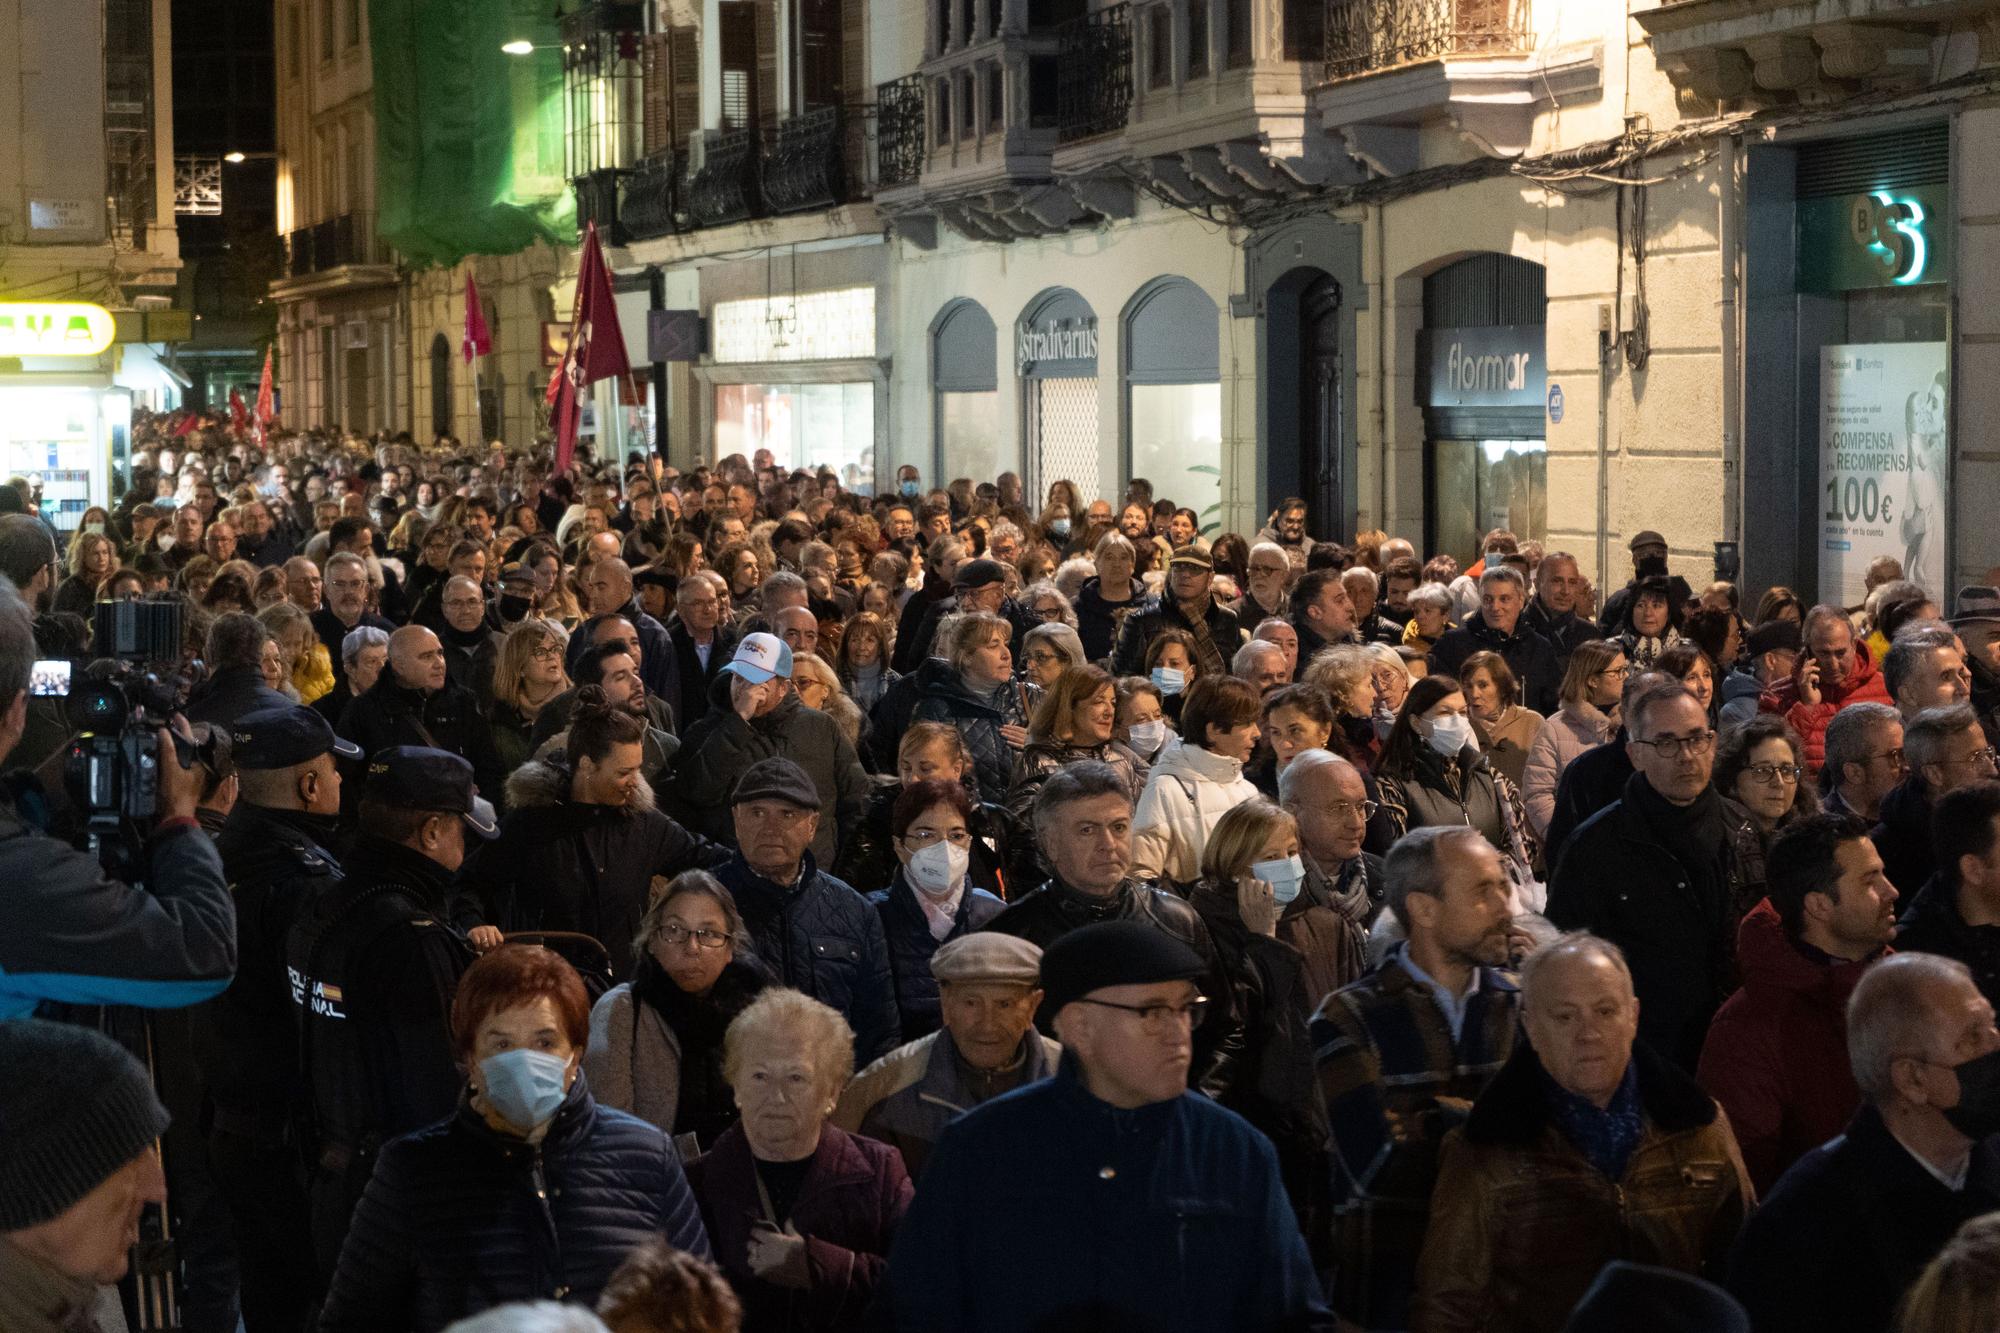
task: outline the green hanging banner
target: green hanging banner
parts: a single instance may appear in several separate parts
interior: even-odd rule
[[[538,239],[573,245],[576,236],[575,205],[564,175],[561,53],[553,5],[547,0],[370,0],[379,236],[415,267],[455,264],[469,254],[514,254]],[[502,45],[532,42],[529,55],[509,55]]]

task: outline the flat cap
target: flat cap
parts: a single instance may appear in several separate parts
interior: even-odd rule
[[[1802,650],[1803,641],[1800,627],[1797,622],[1782,617],[1768,621],[1753,628],[1746,638],[1746,649],[1750,656],[1755,657],[1771,651],[1790,651],[1796,653]]]
[[[1038,946],[1022,938],[992,931],[978,931],[951,940],[940,946],[933,955],[930,964],[934,978],[941,983],[997,982],[1018,984],[1030,987],[1038,985],[1043,952]]]
[[[1667,547],[1667,542],[1663,535],[1656,531],[1650,530],[1642,530],[1631,538],[1628,546],[1628,550],[1635,551],[1649,547]]]
[[[1169,565],[1192,565],[1204,569],[1213,570],[1213,561],[1210,552],[1191,543],[1174,548],[1170,556]]]
[[[962,562],[954,572],[952,583],[953,589],[972,589],[1005,582],[1006,576],[1005,568],[999,561],[984,558]]]
[[[1102,922],[1081,927],[1055,940],[1043,954],[1040,976],[1044,996],[1038,1021],[1050,1020],[1066,1005],[1107,987],[1198,979],[1205,970],[1201,958],[1185,944],[1159,927],[1127,919]]]
[[[344,759],[362,758],[362,747],[339,737],[321,713],[306,706],[266,707],[240,716],[230,727],[230,758],[237,768],[253,770],[277,770],[308,762],[330,752]]]
[[[797,763],[782,757],[770,757],[753,763],[739,778],[731,804],[741,804],[761,800],[779,800],[803,809],[818,810],[821,805],[820,795],[808,774]]]

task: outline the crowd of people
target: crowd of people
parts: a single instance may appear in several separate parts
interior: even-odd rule
[[[135,1237],[168,1235],[180,1325],[196,1333],[614,1330],[1417,1330],[1988,1330],[2000,1297],[2000,587],[1964,587],[1949,605],[1880,560],[1860,608],[1679,578],[1657,532],[1630,539],[1631,579],[1600,598],[1572,555],[1496,529],[1469,566],[1380,531],[1316,540],[1304,501],[1283,499],[1253,536],[1220,531],[1140,479],[1113,502],[1057,479],[1037,505],[1014,475],[929,488],[910,466],[879,496],[740,454],[685,473],[651,458],[602,463],[308,432],[255,440],[180,414],[138,423],[128,488],[59,544],[25,480],[0,486],[0,880],[0,1327],[25,1333],[155,1326],[126,1272]],[[116,676],[92,630],[105,602],[177,606],[181,656],[150,665],[181,693],[134,884],[62,844],[79,822],[60,682]],[[142,1042],[108,1015],[146,1012]]]

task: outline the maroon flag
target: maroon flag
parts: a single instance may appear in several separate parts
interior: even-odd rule
[[[250,421],[248,409],[243,400],[239,390],[232,387],[228,396],[232,431],[239,435],[247,431]]]
[[[629,373],[629,362],[617,316],[610,278],[594,222],[586,226],[568,347],[552,377],[545,398],[552,408],[551,423],[556,433],[555,470],[559,475],[570,466],[579,422],[583,389],[598,380]]]
[[[274,416],[274,395],[272,357],[272,348],[267,345],[255,405],[255,416],[257,439],[262,443],[268,427]]]
[[[474,278],[469,271],[466,278],[464,329],[461,342],[461,354],[468,365],[478,356],[489,354],[491,350],[491,336]]]

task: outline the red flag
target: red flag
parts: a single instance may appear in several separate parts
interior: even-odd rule
[[[560,475],[571,463],[580,416],[582,391],[590,384],[608,377],[629,373],[629,362],[618,320],[609,274],[594,222],[586,226],[568,347],[550,382],[546,395],[556,435],[555,470]]]
[[[240,434],[249,427],[249,413],[238,389],[232,386],[228,398],[231,416],[231,429]]]
[[[491,352],[491,336],[473,276],[469,271],[466,278],[464,329],[461,342],[461,352],[465,361],[469,364],[477,357]]]
[[[187,409],[182,420],[174,430],[173,435],[177,438],[183,438],[192,433],[198,423],[198,415],[191,409]]]
[[[255,404],[256,431],[260,444],[274,415],[274,397],[272,355],[272,348],[267,346]]]

